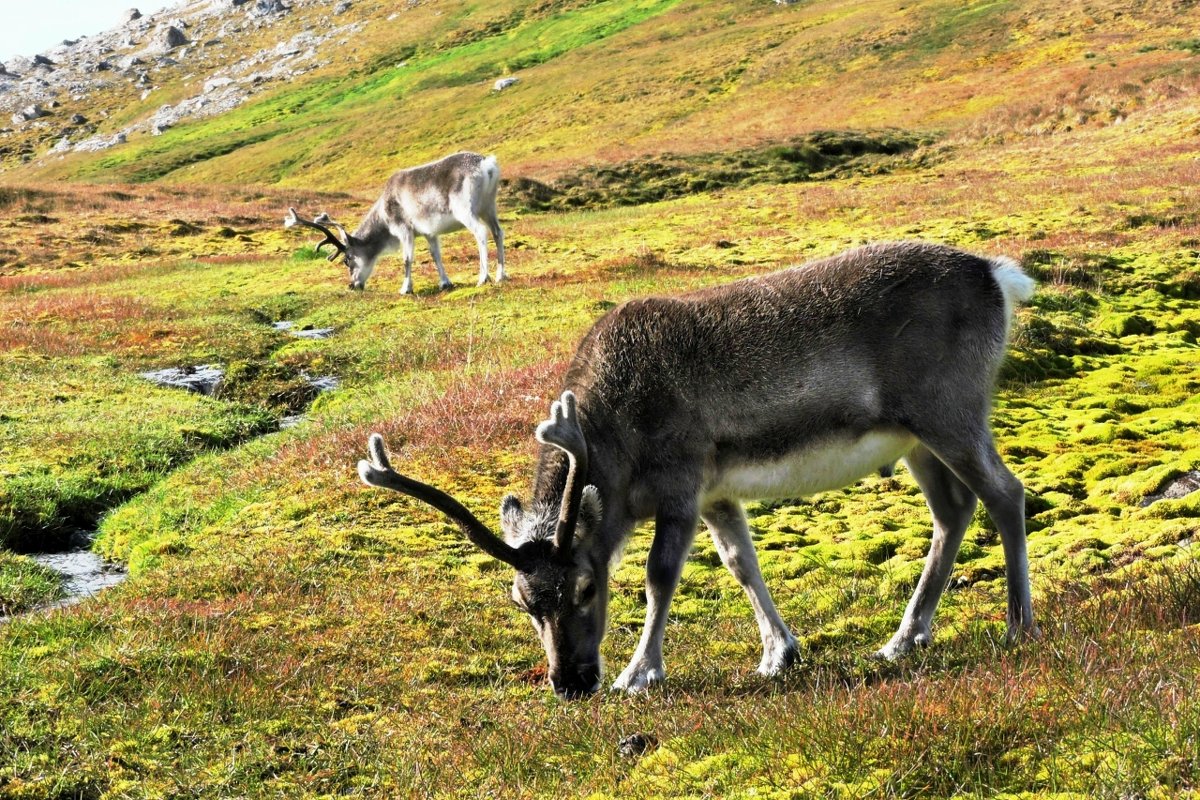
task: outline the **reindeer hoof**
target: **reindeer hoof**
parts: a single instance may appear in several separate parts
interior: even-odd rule
[[[922,632],[915,634],[904,636],[897,634],[883,647],[870,655],[874,660],[895,661],[906,655],[915,649],[930,646],[932,639],[931,634]]]
[[[786,638],[781,637],[764,649],[764,653],[757,671],[761,675],[765,677],[773,677],[782,673],[798,661],[799,657],[799,646],[794,637],[789,634]]]
[[[439,287],[439,291],[448,291],[454,289],[454,284],[448,281],[447,282],[441,283]]]
[[[665,678],[665,671],[662,666],[656,666],[640,662],[629,665],[613,684],[613,690],[622,691],[630,694],[645,693],[652,685],[663,682]]]

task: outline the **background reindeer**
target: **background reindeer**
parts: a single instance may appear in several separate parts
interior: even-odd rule
[[[465,228],[475,237],[479,248],[480,270],[477,286],[488,280],[487,236],[490,231],[497,248],[496,282],[505,280],[503,236],[496,211],[496,195],[500,179],[500,171],[495,157],[462,152],[425,165],[398,171],[389,178],[384,190],[352,235],[323,213],[312,220],[301,219],[293,207],[283,221],[286,228],[300,225],[316,229],[325,235],[317,250],[330,243],[337,249],[328,260],[343,256],[350,273],[350,289],[364,289],[379,257],[402,248],[405,265],[405,279],[400,293],[412,293],[412,270],[416,234],[424,235],[439,274],[441,290],[451,288],[452,284],[442,264],[439,235]],[[341,234],[341,239],[330,230],[330,225]]]
[[[614,687],[635,692],[665,678],[662,650],[668,607],[700,519],[707,524],[723,562],[750,596],[764,648],[759,672],[774,676],[797,658],[797,642],[781,618],[762,579],[740,499],[799,496],[844,485],[903,456],[933,514],[934,534],[923,572],[895,635],[877,654],[891,659],[931,640],[931,623],[977,501],[981,499],[1000,532],[1006,561],[1009,640],[1037,633],[1031,603],[1025,540],[1023,486],[996,454],[989,426],[990,401],[1015,303],[1029,299],[1035,284],[1010,259],[978,257],[955,249],[920,243],[893,243],[866,247],[800,267],[672,298],[626,302],[602,318],[583,339],[566,377],[566,390],[536,434],[542,443],[530,506],[509,494],[500,507],[503,541],[449,495],[392,471],[379,436],[370,440],[371,461],[358,464],[364,482],[410,494],[448,514],[483,551],[517,568],[512,597],[529,614],[547,654],[554,691],[572,697],[597,691],[601,676],[600,644],[607,624],[609,568],[636,522],[653,517],[656,529],[646,566],[646,623],[637,651]]]

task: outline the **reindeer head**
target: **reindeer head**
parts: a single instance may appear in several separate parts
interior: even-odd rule
[[[511,600],[528,614],[547,655],[549,680],[555,692],[563,697],[581,697],[598,691],[602,672],[600,645],[606,629],[608,597],[608,563],[592,545],[598,533],[602,511],[598,489],[583,485],[588,459],[586,441],[578,420],[575,396],[569,391],[552,405],[550,418],[537,427],[537,440],[565,451],[569,468],[558,507],[538,506],[526,510],[517,496],[509,495],[502,502],[500,513],[506,540],[501,540],[458,502],[440,490],[398,474],[389,466],[382,438],[377,434],[369,438],[370,461],[359,461],[358,471],[365,483],[406,493],[442,511],[460,526],[470,540],[487,553],[517,569]]]
[[[298,225],[315,229],[324,234],[325,238],[315,246],[318,254],[325,245],[333,245],[335,249],[326,259],[332,262],[340,256],[349,270],[350,278],[349,288],[353,290],[362,290],[373,268],[377,254],[370,251],[363,242],[347,232],[345,228],[331,219],[324,211],[312,220],[301,219],[294,208],[290,208],[284,220],[284,227],[289,228]],[[340,239],[331,231],[329,225],[337,229],[341,235]]]

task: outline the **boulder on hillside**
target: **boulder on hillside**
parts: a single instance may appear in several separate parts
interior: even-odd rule
[[[6,71],[10,74],[19,76],[24,74],[30,70],[33,66],[32,60],[22,56],[16,56],[5,62]]]
[[[519,82],[519,78],[512,76],[508,77],[502,78],[496,81],[493,86],[493,91],[499,92]]]
[[[124,25],[142,18],[141,12],[136,8],[131,8],[123,14],[122,22]]]
[[[37,104],[31,104],[14,113],[12,117],[14,124],[19,124],[46,116],[50,113]]]
[[[232,78],[222,76],[220,77],[214,77],[206,80],[203,86],[203,92],[207,94],[231,84],[234,82]]]
[[[261,17],[280,14],[287,12],[291,9],[281,0],[257,0],[250,12],[251,15]]]
[[[187,44],[189,40],[181,29],[173,25],[168,25],[157,33],[155,37],[155,44],[159,49],[166,50],[170,50]]]

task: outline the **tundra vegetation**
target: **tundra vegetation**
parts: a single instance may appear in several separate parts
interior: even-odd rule
[[[1200,786],[1200,566],[1195,555],[1200,492],[1185,492],[1200,472],[1200,74],[1191,3],[1162,3],[1129,15],[1122,4],[800,3],[585,2],[418,4],[401,12],[364,0],[345,13],[365,23],[353,53],[229,112],[102,152],[17,159],[43,146],[33,126],[12,134],[0,196],[0,537],[12,551],[38,549],[82,526],[99,526],[97,549],[131,568],[128,582],[72,608],[20,616],[0,625],[0,798],[105,798],[450,795],[644,797],[1192,797]],[[754,673],[760,644],[747,601],[707,540],[699,538],[671,609],[669,682],[641,697],[606,692],[572,704],[553,697],[527,620],[504,601],[512,572],[476,550],[438,513],[406,498],[361,489],[353,468],[371,431],[384,434],[395,464],[451,492],[487,520],[508,492],[523,494],[537,449],[531,433],[557,392],[578,338],[603,311],[628,298],[714,285],[878,239],[920,238],[1017,258],[1041,285],[1017,319],[992,418],[1002,456],[1025,484],[1033,589],[1043,640],[1006,648],[1001,544],[982,511],[969,530],[929,648],[894,664],[865,658],[895,629],[929,543],[928,513],[907,471],[803,499],[748,506],[765,580],[801,645],[801,663],[774,681]],[[513,191],[500,190],[509,282],[437,293],[422,249],[415,297],[400,297],[400,265],[382,265],[367,292],[347,292],[343,276],[278,225],[289,205],[358,219],[388,173],[462,147],[497,154]],[[624,663],[641,628],[648,529],[635,532],[614,577],[607,662]],[[22,555],[0,553],[0,612],[13,613],[57,596],[58,587]],[[137,376],[144,369],[220,362],[229,380],[213,397],[157,388]],[[476,243],[463,233],[442,242],[452,277],[473,275]],[[112,125],[141,113],[119,82],[93,102],[110,104]],[[328,340],[296,338],[272,323],[336,330]],[[308,25],[321,8],[300,4],[276,25]],[[805,166],[775,180],[756,166],[773,158]],[[184,65],[162,77],[162,91],[184,97]],[[336,374],[340,388],[313,396],[305,379]],[[497,73],[520,71],[522,82],[490,94]],[[834,139],[896,146],[820,149]],[[277,431],[280,418],[302,411],[300,424]]]

